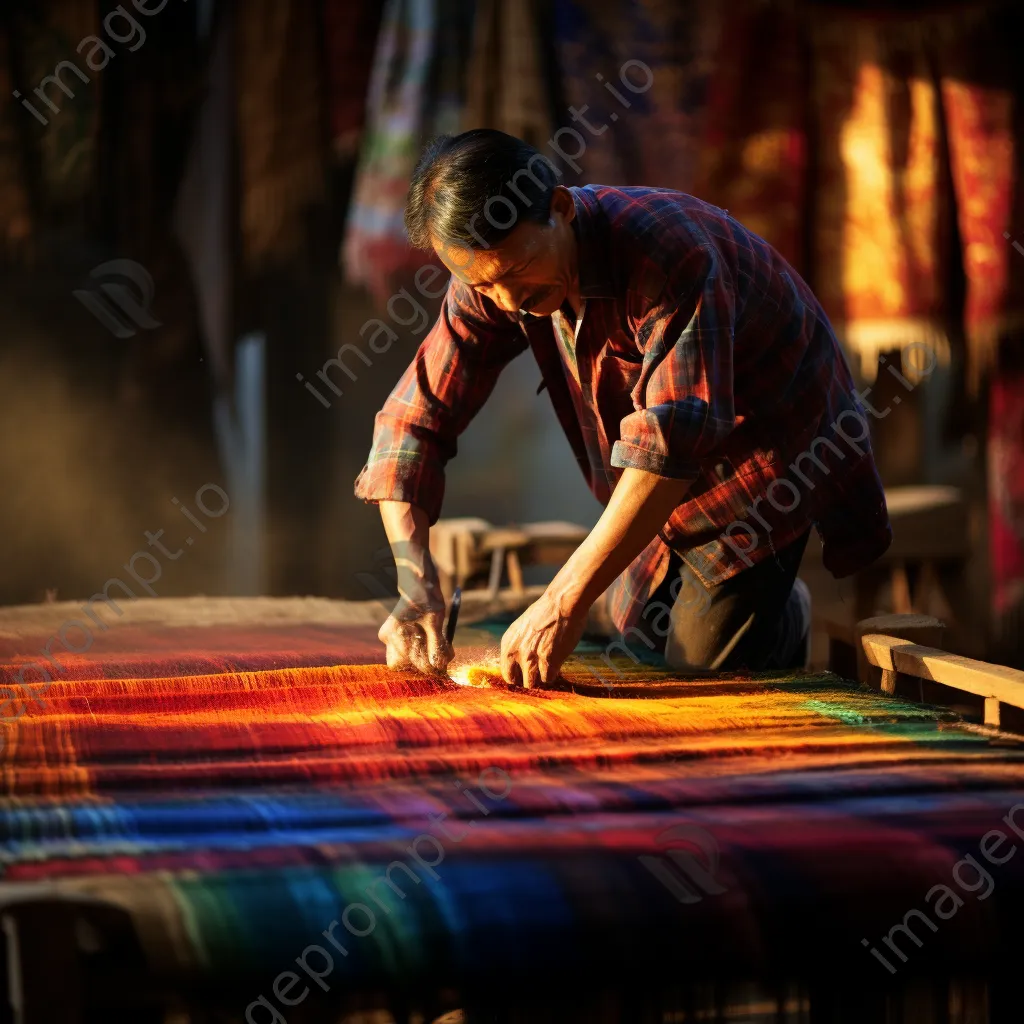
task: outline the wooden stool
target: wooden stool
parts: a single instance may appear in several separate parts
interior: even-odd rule
[[[503,567],[506,569],[510,586],[514,593],[521,594],[524,588],[519,553],[528,543],[528,537],[522,530],[514,528],[492,528],[479,538],[477,544],[477,554],[490,557],[490,564],[488,582],[488,590],[491,600],[496,597],[500,588]]]
[[[476,553],[477,538],[494,528],[488,521],[474,517],[439,519],[430,530],[429,547],[431,556],[440,578],[442,590],[449,595],[456,586],[463,586],[476,567]]]
[[[532,523],[519,526],[497,527],[483,519],[473,518],[440,519],[430,531],[430,550],[444,590],[449,594],[457,585],[466,588],[475,579],[487,573],[487,590],[491,599],[496,597],[505,575],[513,594],[525,593],[522,571],[523,565],[562,565],[588,534],[589,529],[571,523],[556,521]]]

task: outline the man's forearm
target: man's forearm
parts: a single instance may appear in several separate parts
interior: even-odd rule
[[[424,510],[408,503],[384,500],[378,505],[396,563],[399,600],[395,608],[380,630],[379,637],[386,645],[388,667],[396,669],[413,669],[432,675],[443,673],[454,654],[443,633],[445,603],[429,551],[429,514]]]
[[[380,501],[378,506],[389,542],[394,550],[396,544],[404,548],[418,547],[422,550],[428,549],[429,535],[429,521],[426,511],[407,502],[395,501]]]
[[[568,615],[581,608],[588,608],[643,550],[656,535],[686,495],[692,481],[666,478],[628,467],[623,473],[602,515],[589,535],[557,574],[548,589],[558,603],[563,614]]]
[[[426,511],[407,502],[391,501],[380,501],[379,508],[383,523],[396,564],[399,594],[407,602],[418,607],[431,607],[443,602],[435,568],[429,554],[429,518]]]

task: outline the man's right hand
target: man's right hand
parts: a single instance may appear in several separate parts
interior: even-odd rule
[[[443,602],[437,607],[419,608],[414,606],[403,597],[380,629],[378,637],[386,646],[387,665],[391,669],[412,669],[428,674],[445,674],[448,665],[454,656],[454,651],[444,636],[445,608]]]

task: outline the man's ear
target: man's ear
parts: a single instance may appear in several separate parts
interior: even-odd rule
[[[553,219],[557,214],[568,224],[575,218],[575,203],[571,193],[567,187],[557,184],[552,195],[551,206],[551,215]]]

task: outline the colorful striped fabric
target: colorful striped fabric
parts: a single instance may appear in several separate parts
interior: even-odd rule
[[[331,643],[311,626],[286,637],[238,626],[209,628],[201,646],[193,627],[137,630],[151,645],[134,664],[168,668],[140,677],[55,678],[47,692],[1,726],[0,907],[25,891],[52,899],[96,901],[126,911],[153,975],[168,984],[232,986],[245,1007],[261,996],[292,1020],[273,992],[274,978],[304,957],[315,994],[431,986],[521,986],[556,977],[564,985],[604,976],[659,979],[823,973],[885,984],[894,970],[991,965],[1020,954],[1017,923],[1024,908],[1024,852],[997,866],[979,853],[985,833],[1001,828],[1006,852],[1024,845],[1024,752],[1017,741],[962,722],[951,712],[889,698],[826,674],[682,677],[622,657],[606,660],[585,647],[567,665],[561,690],[527,692],[420,678],[373,664],[322,664]],[[494,655],[492,635],[467,628],[457,637],[456,679]],[[919,944],[895,932],[896,953],[882,941],[913,907],[931,914],[936,930],[910,922]],[[949,886],[963,904],[947,920],[930,913],[926,896],[937,884]],[[352,626],[338,640],[362,656],[376,631]],[[174,674],[169,667],[218,661],[235,667],[205,674]],[[991,891],[972,866],[955,868],[966,854],[988,872]],[[282,668],[268,667],[270,641],[280,642]],[[120,649],[109,663],[120,670],[132,663]],[[295,665],[301,650],[314,652],[315,665]],[[274,1020],[262,1006],[251,1019]]]

